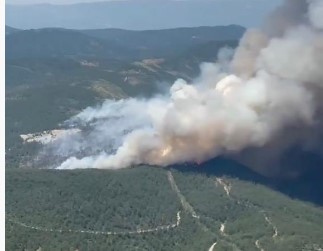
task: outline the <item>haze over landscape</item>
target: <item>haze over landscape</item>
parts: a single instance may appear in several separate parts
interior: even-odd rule
[[[76,29],[87,29],[118,28],[135,30],[156,29],[162,29],[180,27],[189,27],[238,24],[249,27],[260,26],[263,19],[269,12],[281,2],[281,0],[266,1],[250,0],[229,0],[199,1],[190,0],[186,1],[148,1],[135,0],[123,1],[88,1],[83,3],[79,3],[70,1],[22,1],[6,0],[6,24],[18,28],[25,29],[51,27],[58,27]]]

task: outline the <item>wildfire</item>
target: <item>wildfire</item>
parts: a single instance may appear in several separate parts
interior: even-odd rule
[[[165,157],[166,156],[171,152],[172,148],[171,146],[168,146],[164,148],[161,152],[161,157]]]

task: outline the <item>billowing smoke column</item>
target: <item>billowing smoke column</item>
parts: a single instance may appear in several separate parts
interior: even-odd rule
[[[92,125],[92,129],[83,140],[74,140],[68,139],[56,146],[61,151],[74,153],[66,149],[80,148],[85,145],[90,148],[99,147],[96,154],[81,158],[71,157],[60,165],[58,169],[89,168],[98,168],[117,169],[139,164],[147,164],[165,166],[175,163],[194,162],[199,163],[220,155],[230,155],[239,157],[240,152],[247,149],[261,149],[273,144],[278,150],[296,142],[306,142],[315,137],[315,128],[320,127],[321,95],[323,87],[323,0],[289,0],[271,14],[262,30],[251,30],[247,31],[235,53],[231,62],[222,61],[216,64],[202,64],[201,69],[201,76],[192,83],[188,83],[181,79],[177,80],[170,89],[169,95],[158,96],[148,100],[127,99],[115,102],[107,101],[100,107],[86,109],[70,121]]]

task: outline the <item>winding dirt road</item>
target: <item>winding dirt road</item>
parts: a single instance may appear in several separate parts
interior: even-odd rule
[[[276,239],[278,235],[278,231],[277,227],[273,224],[272,220],[267,216],[265,214],[265,219],[268,224],[273,228],[273,233],[272,238],[275,239]]]
[[[173,229],[177,227],[181,224],[181,211],[178,211],[176,215],[176,222],[172,224],[164,225],[160,225],[155,227],[144,229],[139,229],[131,231],[100,231],[81,229],[55,229],[43,227],[35,225],[31,225],[15,220],[7,214],[6,219],[10,222],[25,228],[46,232],[53,232],[62,233],[66,232],[75,233],[80,233],[98,235],[125,235],[142,234],[161,231],[167,231]],[[198,224],[202,226],[205,231],[210,231],[204,224],[200,222],[200,216],[196,212],[191,204],[187,200],[178,187],[171,171],[167,171],[167,176],[171,187],[178,197],[183,208],[185,210],[190,213],[192,217],[197,219]],[[216,178],[216,186],[221,185],[226,194],[230,199],[234,199],[231,195],[231,191],[232,185],[227,181],[222,178]],[[220,236],[224,237],[224,241],[238,251],[240,249],[233,243],[226,241],[227,238],[229,238],[225,231],[226,226],[226,222],[220,224]],[[273,224],[272,220],[262,211],[265,221],[272,227],[273,231],[272,237],[274,241],[278,236],[278,231],[277,227]],[[266,251],[260,246],[260,241],[258,238],[255,242],[256,248],[260,251]],[[208,250],[209,251],[215,251],[215,247],[218,243],[218,241],[212,244]],[[250,207],[255,207],[252,205],[246,204],[249,208]],[[239,200],[236,200],[241,204],[245,204]]]
[[[209,251],[214,251],[214,249],[217,244],[217,242],[215,242],[215,244],[214,242],[208,250]]]
[[[220,229],[220,231],[221,235],[226,236],[227,236],[225,232],[225,224],[227,223],[222,223]]]
[[[223,180],[225,179],[220,178],[216,178],[216,185],[218,184],[222,186],[227,195],[227,196],[231,198],[230,193],[232,187],[231,184],[225,181]]]
[[[178,187],[170,170],[169,172],[168,170],[167,174],[169,182],[172,188],[175,192],[180,200],[181,203],[184,209],[185,209],[190,213],[193,218],[195,218],[199,219],[200,217],[195,211],[193,207],[191,205],[186,199],[181,192]]]
[[[139,229],[132,231],[123,231],[119,232],[111,231],[98,231],[92,230],[76,229],[78,230],[72,229],[55,229],[42,227],[34,225],[30,225],[19,221],[14,220],[7,216],[7,220],[12,223],[13,223],[22,227],[31,229],[44,232],[51,232],[64,233],[62,232],[79,233],[89,234],[100,235],[120,235],[135,234],[139,234],[155,232],[169,230],[177,227],[180,225],[181,221],[180,211],[178,211],[176,217],[176,223],[171,224],[167,225],[161,225],[156,227],[145,229]]]
[[[181,223],[181,214],[180,216],[181,211],[178,211],[176,217],[176,223],[171,224],[167,225],[161,225],[156,227],[145,229],[139,229],[132,231],[101,231],[82,229],[56,229],[48,228],[40,226],[27,224],[23,222],[15,220],[7,215],[6,216],[8,221],[14,224],[22,227],[39,231],[48,232],[52,232],[61,233],[65,232],[76,233],[80,233],[98,235],[118,235],[137,234],[141,234],[162,231],[169,230],[178,227]],[[196,213],[192,206],[188,203],[184,196],[181,193],[175,182],[174,178],[171,172],[168,172],[168,179],[172,188],[176,193],[179,198],[183,208],[187,210],[191,213],[192,217],[199,219],[199,217]]]
[[[258,250],[262,251],[266,251],[261,247],[260,242],[258,238],[255,242],[255,246],[256,246]]]
[[[218,185],[222,186],[227,196],[231,199],[233,199],[230,192],[231,192],[232,186],[230,183],[222,178],[218,178],[217,176],[215,184],[218,188]],[[274,225],[272,221],[263,211],[258,211],[263,214],[264,218],[264,219],[267,223],[269,225],[272,227],[273,231],[272,239],[275,240],[278,236],[278,228]],[[255,242],[255,244],[256,248],[260,251],[265,251],[261,246],[260,241],[258,238]],[[239,200],[237,200],[238,204],[243,204],[249,208],[254,207],[253,205],[249,203],[245,203]],[[223,236],[226,236],[224,230],[225,232],[225,223],[222,223],[221,226],[220,231]]]

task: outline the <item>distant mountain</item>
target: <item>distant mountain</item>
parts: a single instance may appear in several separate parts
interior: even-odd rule
[[[165,1],[126,0],[124,1],[106,1],[65,5],[40,4],[34,5],[6,5],[6,24],[15,27],[25,29],[51,27],[57,27],[73,29],[89,29],[118,28],[136,30],[159,29],[164,29],[180,27],[189,27],[240,24],[249,27],[259,26],[265,15],[281,2],[281,0],[264,1],[246,0],[206,1],[198,1],[194,0],[178,1],[169,0]]]
[[[169,55],[183,51],[193,46],[200,45],[212,41],[218,41],[239,40],[245,32],[245,28],[238,25],[229,25],[227,26],[201,27],[185,28],[181,28],[158,30],[134,31],[116,29],[83,30],[82,33],[101,39],[112,41],[122,46],[138,50],[140,50],[142,54],[147,56],[151,55],[158,56],[162,56]]]
[[[20,31],[20,29],[17,29],[6,25],[5,28],[5,34],[7,35]]]
[[[187,43],[187,41],[191,41],[191,43],[202,43],[207,41],[214,40],[220,41],[234,39],[239,39],[245,31],[246,29],[239,25],[228,25],[226,26],[212,26],[190,27],[168,29],[156,30],[133,31],[129,30],[117,29],[100,29],[84,30],[80,32],[86,33],[85,34],[104,39],[113,40],[121,44],[124,44],[128,46],[149,46],[153,43],[167,43],[167,45],[171,42],[176,44],[181,43]]]
[[[204,44],[213,41],[239,40],[246,29],[236,25],[229,26],[184,28],[160,30],[134,31],[115,29],[91,30],[72,30],[56,28],[35,29],[9,33],[6,37],[6,59],[28,58],[67,57],[107,58],[131,60],[152,57],[167,57],[182,53],[192,47]]]
[[[232,48],[232,49],[236,48],[239,42],[238,40],[226,40],[222,41],[210,41],[200,44],[192,46],[185,50],[180,53],[168,58],[164,66],[170,70],[179,72],[184,73],[191,77],[195,77],[199,74],[200,70],[200,64],[203,62],[215,62],[218,58],[219,51],[223,48]]]
[[[77,31],[53,28],[45,28],[47,29],[31,30],[27,30],[12,33],[6,36],[6,60],[10,59],[25,58],[35,58],[58,57],[88,57],[105,58],[110,57],[117,58],[121,58],[125,55],[130,58],[131,54],[131,51],[117,45],[114,42],[103,40],[88,36]]]

